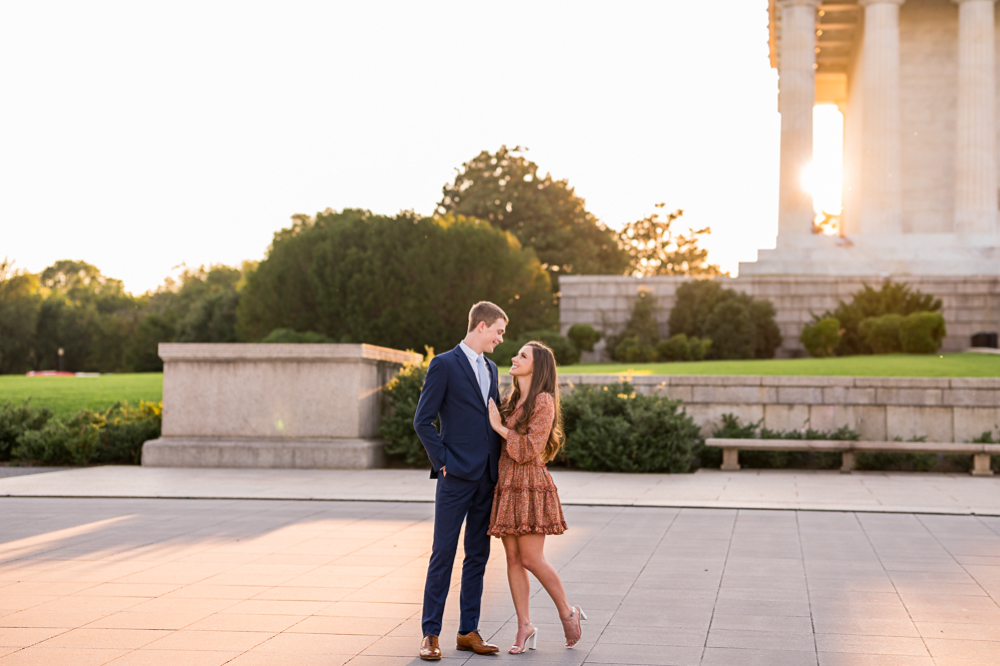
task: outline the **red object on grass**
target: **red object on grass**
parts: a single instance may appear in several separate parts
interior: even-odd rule
[[[26,376],[31,377],[75,377],[77,373],[70,372],[48,371],[33,371],[26,373]]]

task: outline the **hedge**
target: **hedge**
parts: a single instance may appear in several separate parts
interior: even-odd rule
[[[6,424],[1,446],[9,444],[11,435],[16,431],[8,458],[16,462],[30,464],[61,465],[114,464],[140,464],[142,444],[146,441],[159,438],[161,430],[161,404],[142,401],[136,406],[119,402],[102,412],[83,410],[65,419],[54,419],[48,410],[32,411],[28,404],[16,408],[9,403],[0,408],[0,423]]]

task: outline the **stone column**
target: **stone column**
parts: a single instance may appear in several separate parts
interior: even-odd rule
[[[779,106],[781,118],[779,204],[779,238],[810,234],[814,213],[812,196],[803,185],[803,170],[812,162],[813,126],[813,109],[815,101],[815,72],[816,12],[821,0],[777,0],[781,13],[781,27],[779,61]]]
[[[860,4],[865,7],[863,81],[864,94],[863,151],[862,165],[863,185],[861,208],[861,233],[865,235],[902,234],[901,140],[900,67],[899,32],[899,7],[906,0],[860,0]]]
[[[996,109],[994,0],[955,0],[959,5],[959,53],[955,204],[955,229],[957,233],[974,234],[993,233],[996,228],[998,197]]]

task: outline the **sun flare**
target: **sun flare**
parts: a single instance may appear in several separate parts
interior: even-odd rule
[[[802,185],[813,197],[815,212],[820,213],[840,214],[842,207],[843,154],[843,116],[836,105],[818,105],[814,109],[813,161],[802,170]]]

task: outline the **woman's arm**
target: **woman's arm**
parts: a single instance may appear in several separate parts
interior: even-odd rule
[[[540,393],[537,397],[532,415],[523,435],[512,429],[507,430],[506,443],[507,454],[516,462],[521,463],[530,462],[542,454],[549,437],[555,416],[552,396],[547,393]]]

